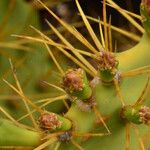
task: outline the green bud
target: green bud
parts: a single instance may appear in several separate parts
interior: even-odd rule
[[[72,125],[71,121],[66,118],[63,117],[54,113],[47,113],[49,112],[41,114],[41,115],[39,119],[40,126],[43,130],[44,129],[51,131],[55,131],[58,130],[65,131],[69,130],[72,126]]]
[[[97,59],[98,59],[98,70],[99,68],[98,76],[100,76],[101,80],[104,82],[112,82],[118,70],[117,69],[118,65],[118,61],[115,58],[114,54],[110,52],[106,51],[101,51],[100,54]]]
[[[133,123],[136,124],[148,124],[150,121],[150,108],[145,106],[132,106],[128,105],[130,106],[126,106],[122,109],[121,113],[121,117],[128,121]]]
[[[63,78],[63,86],[64,88],[70,96],[74,97],[81,100],[85,100],[89,99],[92,95],[92,90],[89,84],[89,82],[86,75],[85,71],[83,69],[79,68],[80,69],[69,69],[65,74]]]

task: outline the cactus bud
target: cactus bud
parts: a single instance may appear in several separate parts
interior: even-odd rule
[[[145,106],[126,106],[122,109],[121,114],[122,118],[123,118],[130,122],[137,124],[148,124],[150,120],[150,108]]]
[[[102,50],[104,51],[101,51],[99,56],[98,57],[98,63],[99,75],[102,81],[107,82],[112,82],[112,79],[113,81],[115,74],[116,76],[117,70],[118,62],[115,58],[114,54],[110,52],[106,51]]]
[[[139,111],[140,117],[140,121],[145,124],[148,124],[150,121],[150,108],[145,106],[142,106],[140,110]]]
[[[52,131],[59,130],[63,130],[65,131],[70,129],[72,125],[71,126],[71,121],[58,115],[54,113],[44,113],[42,114],[41,115],[39,119],[40,125],[40,126],[43,130],[44,129]]]
[[[79,68],[80,69],[70,69],[68,70],[63,78],[63,86],[64,88],[70,95],[82,100],[85,100],[91,97],[92,93],[92,90],[87,79],[85,71],[83,69]]]
[[[141,10],[140,8],[142,18],[142,22],[145,29],[148,34],[150,35],[150,0],[142,0],[141,5]]]

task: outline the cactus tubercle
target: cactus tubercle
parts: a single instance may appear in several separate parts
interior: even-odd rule
[[[112,82],[117,72],[118,62],[116,59],[114,54],[108,51],[106,51],[102,50],[100,53],[100,54],[97,59],[98,61],[97,60],[98,64],[98,76],[100,76],[101,80],[104,82]]]
[[[83,69],[79,68],[80,69],[69,69],[66,73],[63,78],[63,86],[64,88],[70,96],[74,97],[74,99],[78,99],[85,100],[91,97],[92,93],[92,90],[89,84],[85,71]]]
[[[150,108],[146,106],[141,106],[143,105],[139,106],[133,106],[127,105],[129,106],[125,106],[122,110],[121,113],[121,117],[130,122],[137,124],[148,124],[150,121]]]
[[[44,129],[51,131],[54,131],[59,130],[64,131],[69,130],[72,126],[72,124],[70,120],[54,113],[45,113],[41,114],[41,115],[39,119],[40,125],[40,126],[43,130]]]

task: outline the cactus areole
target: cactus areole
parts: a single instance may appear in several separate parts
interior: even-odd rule
[[[92,93],[92,90],[89,84],[89,82],[86,75],[85,71],[83,69],[79,68],[80,69],[70,69],[67,71],[66,72],[63,78],[63,83],[62,83],[64,88],[71,97],[72,95],[73,100],[78,99],[85,100],[91,97]]]

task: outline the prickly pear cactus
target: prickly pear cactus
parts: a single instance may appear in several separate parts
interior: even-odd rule
[[[0,119],[0,144],[2,148],[15,148],[20,147],[25,149],[29,148],[37,150],[45,149],[54,150],[60,149],[69,150],[75,149],[84,150],[98,149],[107,150],[113,150],[130,149],[135,150],[139,149],[146,150],[150,149],[150,106],[149,108],[150,103],[149,99],[150,93],[149,77],[150,73],[150,62],[149,58],[150,54],[149,15],[149,9],[150,5],[148,0],[143,0],[141,3],[141,9],[142,21],[145,29],[145,31],[139,43],[135,47],[120,53],[113,52],[110,35],[110,28],[106,18],[106,1],[111,5],[118,10],[122,9],[111,0],[103,0],[103,18],[104,30],[102,30],[102,22],[98,20],[100,31],[100,41],[94,32],[78,1],[79,0],[75,0],[77,7],[89,34],[94,42],[94,46],[87,40],[73,27],[62,20],[57,16],[44,4],[39,0],[36,2],[46,9],[59,23],[85,46],[88,51],[82,50],[77,48],[68,41],[50,22],[46,20],[48,25],[58,37],[61,41],[61,43],[57,43],[49,37],[34,27],[31,28],[40,36],[35,38],[27,36],[19,36],[28,40],[37,41],[43,44],[47,50],[60,74],[60,85],[57,86],[46,81],[43,83],[57,89],[60,96],[38,100],[34,102],[24,94],[23,90],[16,73],[13,62],[10,59],[10,64],[15,82],[15,86],[5,79],[2,80],[20,96],[28,113],[22,117],[17,121],[9,115],[6,110],[0,106],[0,110],[11,120],[11,122],[5,119]],[[59,64],[53,52],[54,47],[75,63],[79,67],[67,69],[63,69],[63,65]],[[60,111],[56,113],[51,111],[44,106],[51,105],[56,101],[62,101],[67,111]],[[121,14],[129,20],[141,30],[144,31],[144,29],[138,24],[135,21],[129,14],[122,10]],[[32,127],[18,122],[26,117],[29,117]],[[90,57],[96,64],[94,67],[91,62],[87,61],[86,57]],[[34,111],[39,118],[36,118],[33,114]]]

